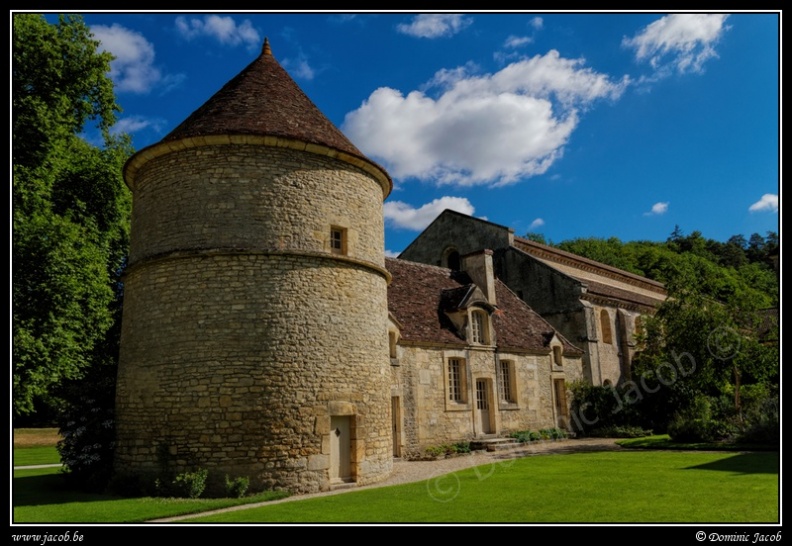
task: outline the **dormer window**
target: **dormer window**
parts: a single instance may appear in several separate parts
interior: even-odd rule
[[[473,310],[470,314],[470,330],[471,342],[474,344],[490,344],[489,327],[489,318],[486,312],[479,310]]]

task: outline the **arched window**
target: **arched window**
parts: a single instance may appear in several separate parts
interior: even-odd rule
[[[447,249],[444,253],[443,261],[443,265],[448,268],[455,271],[459,271],[461,266],[460,253],[454,248],[452,247]]]
[[[600,314],[601,329],[602,335],[602,341],[605,343],[612,344],[613,340],[610,316],[607,310],[603,309]]]

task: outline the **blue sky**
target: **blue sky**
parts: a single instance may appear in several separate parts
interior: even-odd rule
[[[103,47],[115,55],[112,74],[121,111],[116,129],[131,133],[136,150],[157,142],[260,54],[263,39],[268,36],[274,55],[311,99],[367,156],[385,167],[394,179],[394,190],[385,203],[387,252],[397,254],[445,207],[514,228],[516,235],[537,232],[554,242],[583,237],[664,241],[677,225],[686,234],[698,229],[705,237],[723,241],[734,235],[779,231],[780,13],[549,13],[279,13],[253,12],[82,13]]]

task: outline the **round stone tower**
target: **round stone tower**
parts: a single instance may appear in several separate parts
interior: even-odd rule
[[[316,107],[276,61],[266,40],[261,55],[165,138],[131,157],[125,167],[125,179],[133,194],[132,241],[126,278],[116,405],[117,425],[116,473],[149,480],[196,469],[208,469],[210,489],[221,493],[225,477],[250,477],[252,489],[286,489],[300,494],[328,489],[340,482],[372,483],[387,477],[392,465],[386,287],[390,276],[384,268],[383,202],[393,186],[387,172],[364,156]]]

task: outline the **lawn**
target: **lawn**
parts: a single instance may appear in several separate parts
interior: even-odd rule
[[[779,523],[779,453],[742,453],[635,450],[629,451],[536,456],[499,462],[417,483],[347,492],[342,494],[291,501],[186,520],[190,522],[225,522],[252,523],[266,522],[419,523],[503,522],[512,523]],[[265,498],[180,500],[148,498],[127,499],[62,491],[56,469],[14,471],[13,500],[15,522],[91,523],[96,522],[136,522],[250,502],[260,502]]]
[[[258,523],[262,522],[431,523],[723,523],[779,523],[779,453],[634,452],[630,451],[537,456],[475,468],[422,482],[289,502],[189,519],[193,522]]]
[[[143,522],[148,520],[211,510],[255,502],[261,502],[284,497],[286,493],[268,492],[240,499],[233,498],[221,499],[180,499],[147,497],[131,498],[114,497],[102,494],[91,494],[65,489],[58,469],[48,469],[14,470],[12,500],[14,509],[13,523],[128,523]]]

